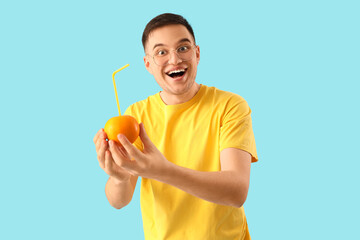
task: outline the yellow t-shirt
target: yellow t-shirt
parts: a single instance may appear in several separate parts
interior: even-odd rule
[[[126,110],[125,115],[131,115],[144,124],[147,133],[152,141],[168,160],[180,166],[200,171],[221,171],[220,152],[226,148],[238,148],[249,152],[252,156],[252,162],[258,161],[251,119],[251,111],[247,103],[241,96],[212,87],[201,85],[200,90],[190,101],[176,105],[166,105],[158,93],[132,105]],[[146,240],[193,240],[205,240],[250,239],[247,223],[243,207],[238,208],[216,204],[200,199],[170,185],[150,179],[142,178],[141,185],[141,206],[144,232]],[[142,144],[139,137],[134,144],[137,148],[142,149]]]

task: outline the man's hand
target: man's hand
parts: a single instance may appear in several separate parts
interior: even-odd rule
[[[143,123],[140,123],[140,137],[144,147],[143,152],[142,152],[132,145],[124,135],[119,134],[118,138],[122,146],[111,140],[109,142],[110,147],[109,149],[116,165],[126,170],[133,175],[142,177],[155,179],[171,164],[164,156],[156,147],[151,141],[146,132]]]
[[[96,134],[93,140],[95,144],[98,159],[100,167],[117,183],[124,182],[129,180],[131,176],[129,172],[125,170],[115,163],[111,153],[109,150],[109,145],[107,141],[106,140],[107,136],[103,129],[100,129]],[[127,158],[126,152],[123,149],[119,148],[119,155],[125,158]]]
[[[143,124],[141,122],[140,127],[140,137],[144,146],[143,153],[135,147],[122,135],[117,136],[122,146],[110,140],[110,151],[115,163],[122,168],[126,170],[132,175],[153,179],[171,185],[192,195],[214,203],[219,204],[237,207],[241,207],[246,199],[249,183],[251,156],[250,154],[240,149],[230,148],[223,150],[221,154],[221,171],[209,172],[198,171],[176,165],[166,159],[164,155],[159,151],[146,134]]]

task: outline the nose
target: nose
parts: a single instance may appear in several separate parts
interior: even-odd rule
[[[180,59],[176,52],[176,50],[174,50],[170,52],[169,55],[169,59],[168,64],[172,64],[175,65],[183,61],[181,60],[183,59]]]

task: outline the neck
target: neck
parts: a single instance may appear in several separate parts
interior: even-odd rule
[[[160,92],[160,96],[163,101],[166,105],[174,105],[184,103],[190,100],[196,95],[200,88],[200,84],[196,83],[194,83],[191,89],[185,93],[183,94],[178,95],[170,94],[164,91],[162,91]]]

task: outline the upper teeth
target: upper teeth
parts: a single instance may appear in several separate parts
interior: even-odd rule
[[[178,73],[183,72],[185,72],[185,69],[177,69],[179,70],[174,70],[169,72],[168,74]]]

